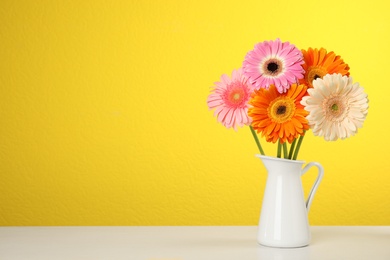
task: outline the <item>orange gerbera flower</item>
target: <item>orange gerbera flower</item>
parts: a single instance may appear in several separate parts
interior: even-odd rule
[[[272,84],[268,90],[262,88],[254,92],[249,103],[253,107],[249,107],[248,114],[252,119],[252,127],[259,133],[261,132],[263,138],[265,136],[267,142],[271,142],[275,143],[279,139],[282,144],[287,141],[290,143],[299,136],[304,134],[304,130],[309,129],[307,117],[308,113],[300,102],[303,96],[307,95],[307,87],[303,85],[292,84],[286,93],[279,93],[276,87]]]
[[[311,88],[313,88],[312,81],[318,78],[322,78],[327,74],[333,74],[338,73],[344,76],[349,76],[349,68],[348,64],[344,63],[340,56],[336,55],[333,51],[328,53],[327,53],[326,49],[322,48],[320,50],[316,49],[309,48],[308,50],[302,50],[303,55],[305,63],[302,66],[305,71],[304,78],[299,80],[299,84],[304,84]]]

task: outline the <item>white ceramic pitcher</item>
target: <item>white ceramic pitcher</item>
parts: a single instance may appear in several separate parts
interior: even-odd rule
[[[319,163],[313,162],[308,163],[303,169],[304,161],[291,160],[259,155],[255,155],[261,159],[268,173],[259,222],[258,241],[262,245],[274,247],[300,247],[308,245],[311,237],[308,219],[308,212],[314,195],[323,176],[323,168]],[[301,180],[301,176],[313,166],[318,167],[318,176],[312,188],[306,201],[305,200]]]

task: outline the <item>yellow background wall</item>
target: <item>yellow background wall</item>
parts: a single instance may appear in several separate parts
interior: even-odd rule
[[[325,168],[325,176],[313,203],[309,216],[312,225],[390,225],[390,174],[389,99],[390,21],[388,1],[311,0],[303,1],[169,1],[105,1],[101,0],[37,1],[1,0],[0,8],[0,225],[257,225],[266,177],[265,168],[254,155],[257,149],[248,128],[228,130],[218,123],[205,104],[210,88],[221,75],[241,66],[244,56],[257,42],[278,38],[295,44],[298,48],[321,47],[335,51],[350,65],[352,77],[364,87],[370,98],[369,116],[358,135],[347,140],[330,143],[309,133],[304,141],[299,159],[321,162]],[[303,179],[305,191],[309,189],[315,175],[314,170]],[[276,146],[264,145],[268,155],[275,155]]]

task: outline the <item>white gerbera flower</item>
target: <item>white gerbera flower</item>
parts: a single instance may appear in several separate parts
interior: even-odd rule
[[[313,131],[313,134],[317,136],[323,136],[326,141],[334,141],[339,138],[344,139],[354,135],[363,124],[368,112],[368,99],[362,87],[357,83],[352,83],[352,77],[344,76],[340,74],[326,74],[323,79],[319,78],[313,81],[313,88],[308,89],[309,96],[303,97],[301,103],[309,113],[307,117],[310,127]]]

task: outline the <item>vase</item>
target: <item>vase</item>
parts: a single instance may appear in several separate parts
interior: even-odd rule
[[[291,160],[259,155],[256,155],[263,163],[267,171],[267,179],[263,199],[258,229],[258,243],[265,246],[286,248],[301,247],[309,245],[311,237],[308,219],[308,212],[315,193],[322,179],[324,172],[323,168],[318,162],[310,162],[303,167],[305,161]],[[314,184],[312,187],[307,199],[305,201],[301,180],[301,176],[308,171],[312,167],[317,167],[318,171],[318,175]]]

